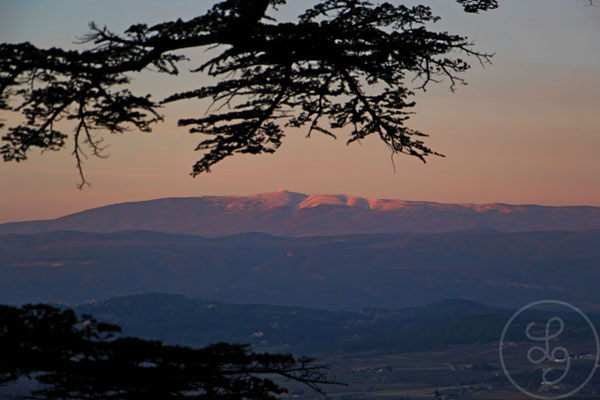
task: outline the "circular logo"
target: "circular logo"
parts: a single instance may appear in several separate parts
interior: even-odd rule
[[[526,305],[513,314],[503,329],[499,344],[499,352],[502,369],[512,385],[524,394],[532,398],[547,400],[555,400],[568,398],[578,392],[586,386],[592,378],[600,359],[600,342],[597,331],[587,315],[578,308],[566,302],[555,300],[541,300]],[[548,305],[565,307],[581,316],[591,330],[595,344],[595,352],[585,354],[586,358],[594,360],[593,366],[590,372],[579,386],[567,393],[560,394],[544,393],[534,393],[523,388],[510,373],[506,364],[506,350],[515,344],[506,341],[506,335],[513,322],[526,311],[541,306]],[[563,333],[565,328],[565,323],[563,319],[557,316],[547,319],[541,330],[536,322],[529,322],[523,332],[529,341],[539,344],[530,347],[526,354],[526,361],[532,366],[552,365],[557,368],[548,367],[539,369],[542,388],[549,392],[556,389],[570,373],[572,360],[583,355],[573,355],[563,346],[553,346],[552,341],[556,341]]]

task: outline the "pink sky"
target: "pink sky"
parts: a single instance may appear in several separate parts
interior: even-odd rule
[[[290,131],[281,149],[274,155],[233,157],[216,166],[213,172],[193,179],[188,174],[199,156],[192,148],[202,139],[176,127],[176,117],[194,115],[199,105],[191,104],[165,108],[166,122],[155,127],[153,134],[130,133],[108,138],[110,158],[106,160],[89,159],[84,166],[92,187],[79,192],[74,186],[78,180],[69,148],[57,153],[35,154],[25,163],[1,163],[0,222],[54,217],[104,204],[161,197],[271,192],[279,188],[306,193],[342,193],[373,198],[480,203],[495,202],[558,205],[600,205],[600,54],[597,50],[600,39],[600,7],[586,7],[583,2],[554,0],[532,0],[525,2],[501,2],[501,10],[478,16],[465,16],[454,6],[433,7],[447,20],[443,27],[451,32],[462,33],[476,40],[478,49],[495,52],[494,65],[482,69],[476,64],[466,77],[470,84],[451,94],[446,83],[431,88],[417,98],[418,106],[409,126],[432,134],[427,144],[448,156],[444,158],[433,158],[426,164],[408,157],[395,157],[396,173],[392,167],[388,150],[375,137],[347,147],[342,133],[337,141],[327,137],[304,138],[305,131]],[[92,20],[120,29],[130,22],[153,21],[187,15],[199,7],[193,1],[183,1],[166,10],[158,5],[120,8],[116,1],[102,2],[102,6],[69,0],[59,1],[70,14],[46,10],[47,3],[6,0],[0,18],[0,37],[9,42],[29,40],[41,46],[69,44],[68,39],[85,32],[87,21]],[[161,94],[197,83],[184,74],[179,81],[138,78],[138,87]]]

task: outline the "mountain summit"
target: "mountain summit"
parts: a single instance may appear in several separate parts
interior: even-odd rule
[[[600,229],[600,207],[582,206],[567,206],[557,207],[532,205],[486,204],[454,204],[388,199],[370,199],[345,195],[309,195],[281,190],[275,192],[246,196],[211,196],[180,198],[168,198],[136,202],[120,203],[92,209],[51,220],[20,222],[0,224],[0,233],[39,233],[60,230],[68,230],[92,232],[107,232],[125,230],[147,230],[183,234],[193,234],[213,237],[248,232],[262,232],[275,235],[301,236],[367,233],[428,233],[460,230],[491,229],[503,231],[576,230]]]

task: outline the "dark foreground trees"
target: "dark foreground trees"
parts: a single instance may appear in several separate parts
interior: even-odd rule
[[[375,133],[394,153],[404,153],[424,160],[426,156],[438,154],[423,143],[424,133],[405,126],[413,103],[411,88],[448,78],[452,87],[462,82],[461,74],[470,67],[463,57],[473,56],[481,62],[489,62],[489,55],[473,50],[469,41],[461,36],[430,30],[430,24],[438,20],[428,7],[381,4],[358,0],[322,0],[299,16],[296,22],[279,22],[268,15],[286,0],[222,0],[205,14],[187,21],[180,20],[149,26],[142,24],[133,25],[122,35],[92,24],[90,33],[82,39],[92,46],[82,51],[37,48],[30,43],[0,44],[0,109],[22,113],[22,122],[5,127],[0,152],[5,161],[24,161],[32,149],[59,150],[66,146],[69,126],[73,129],[73,152],[84,185],[81,163],[84,156],[82,145],[87,144],[94,155],[102,155],[102,138],[98,130],[116,133],[132,128],[149,131],[153,123],[162,119],[159,108],[171,102],[194,99],[207,100],[213,103],[206,114],[179,120],[179,125],[206,136],[196,147],[205,153],[193,167],[192,176],[204,172],[223,159],[236,153],[272,153],[280,146],[286,127],[306,127],[307,136],[314,132],[334,136],[339,129],[348,127],[350,144]],[[178,74],[187,51],[196,48],[212,48],[217,53],[212,58],[196,62],[191,72],[199,74],[191,89],[156,101],[148,94],[134,94],[127,87],[133,74],[146,69],[173,75]],[[497,0],[456,0],[466,12],[475,13],[497,7]],[[216,84],[206,85],[206,75],[216,78]],[[59,125],[61,119],[72,120],[72,125]],[[421,78],[418,84],[410,83],[414,77]]]
[[[273,380],[279,378],[303,383],[321,393],[321,385],[333,383],[323,374],[326,368],[310,359],[296,359],[290,355],[254,353],[246,346],[221,343],[198,349],[165,345],[159,342],[119,336],[120,327],[99,322],[88,316],[77,317],[72,310],[61,310],[48,305],[28,305],[21,308],[0,305],[0,385],[9,383],[25,376],[31,377],[42,384],[30,397],[38,399],[205,399],[273,399],[288,391]]]

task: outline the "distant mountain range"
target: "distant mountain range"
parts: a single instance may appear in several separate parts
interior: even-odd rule
[[[369,233],[429,233],[473,229],[492,229],[507,232],[555,230],[572,231],[579,230],[600,229],[600,207],[582,206],[570,206],[556,207],[532,205],[485,204],[447,204],[427,202],[362,198],[343,195],[308,195],[278,190],[278,192],[241,197],[235,196],[212,196],[188,198],[169,198],[117,204],[92,209],[51,220],[22,222],[0,224],[0,233],[17,233],[26,234],[65,230],[103,233],[126,230],[147,230],[179,234],[189,234],[214,237],[249,232],[260,232],[282,236],[303,236]]]
[[[139,231],[107,233],[90,233],[62,231],[29,235],[11,234],[0,235],[0,303],[16,303],[60,300],[75,303],[118,296],[154,292],[175,293],[225,302],[300,306],[340,310],[356,310],[366,307],[402,307],[422,305],[446,298],[461,298],[501,307],[520,307],[531,301],[543,299],[565,300],[587,309],[600,309],[600,230],[573,232],[524,232],[470,231],[430,234],[365,234],[295,238],[276,237],[261,233],[250,233],[218,238]]]

